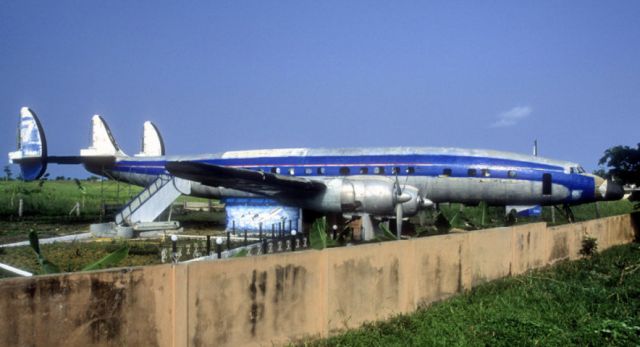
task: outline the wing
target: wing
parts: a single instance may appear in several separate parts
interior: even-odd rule
[[[275,197],[292,197],[296,198],[313,196],[319,192],[323,191],[327,188],[322,182],[316,181],[301,177],[286,176],[277,174],[260,172],[239,168],[221,166],[188,161],[175,161],[166,163],[166,168],[171,174],[181,178],[202,183],[209,186],[230,188],[257,194]]]

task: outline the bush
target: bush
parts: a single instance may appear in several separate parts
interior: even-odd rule
[[[582,241],[582,245],[581,249],[579,253],[584,256],[590,256],[594,255],[597,251],[597,239],[593,237],[587,236],[585,236]]]

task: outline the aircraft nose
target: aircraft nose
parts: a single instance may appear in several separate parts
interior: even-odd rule
[[[624,195],[624,191],[623,187],[619,184],[610,180],[604,180],[603,178],[597,177],[595,181],[596,187],[596,192],[597,200],[606,200],[604,201],[613,200],[618,200],[622,199]]]

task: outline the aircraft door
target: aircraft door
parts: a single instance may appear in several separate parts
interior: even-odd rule
[[[552,195],[552,178],[551,174],[547,173],[544,173],[542,179],[542,194],[545,195]]]

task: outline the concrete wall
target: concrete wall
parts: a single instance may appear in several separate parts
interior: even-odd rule
[[[600,250],[616,245],[632,242],[640,217],[626,215],[549,228],[542,223],[394,242],[219,261],[157,266],[6,280],[0,281],[0,345],[86,345],[119,346],[123,345],[192,346],[270,345],[315,336],[324,336],[371,321],[414,310],[418,307],[449,297],[484,282],[568,259],[577,259],[583,236],[597,237]]]

